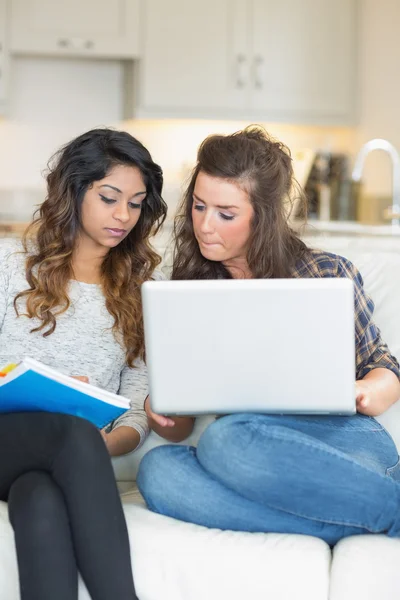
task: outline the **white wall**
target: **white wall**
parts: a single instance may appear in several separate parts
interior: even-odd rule
[[[25,187],[42,185],[41,170],[45,167],[47,160],[57,147],[72,137],[93,126],[117,123],[122,117],[122,72],[120,64],[116,61],[101,61],[40,58],[12,59],[9,111],[6,119],[0,122],[0,187]]]
[[[357,133],[357,143],[361,144],[370,139],[376,137],[386,138],[400,150],[400,24],[400,0],[361,0],[362,10],[360,45],[360,121]],[[365,183],[367,192],[371,194],[386,195],[391,194],[391,169],[390,162],[385,154],[377,151],[367,159],[365,174]]]

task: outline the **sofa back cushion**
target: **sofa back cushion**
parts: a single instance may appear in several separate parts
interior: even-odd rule
[[[375,302],[374,320],[381,330],[382,337],[389,347],[392,353],[400,362],[400,252],[360,252],[355,250],[346,252],[346,256],[357,266],[363,276],[365,288]],[[400,401],[377,419],[383,424],[392,436],[400,452]]]

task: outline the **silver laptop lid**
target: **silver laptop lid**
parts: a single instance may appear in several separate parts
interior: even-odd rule
[[[187,281],[146,282],[142,287],[146,349],[152,409],[161,414],[188,414],[244,412],[327,413],[352,414],[355,410],[355,340],[353,283],[350,279],[323,278],[313,279]]]

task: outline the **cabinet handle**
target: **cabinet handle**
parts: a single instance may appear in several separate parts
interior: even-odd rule
[[[58,40],[57,45],[61,48],[67,48],[71,46],[70,40],[69,40],[65,38],[62,38]]]
[[[264,59],[261,55],[257,55],[254,59],[254,84],[257,89],[262,89],[264,86],[264,79],[263,75],[264,75],[263,69],[264,65]]]
[[[236,59],[236,87],[240,89],[244,88],[246,84],[246,79],[244,71],[246,63],[246,59],[245,55],[241,54],[239,54]]]
[[[80,38],[74,38],[70,39],[66,38],[60,38],[57,43],[58,47],[66,49],[66,48],[75,49],[86,49],[90,50],[95,46],[93,40],[83,40]]]

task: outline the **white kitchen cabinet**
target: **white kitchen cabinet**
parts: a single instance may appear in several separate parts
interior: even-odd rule
[[[251,99],[251,107],[257,112],[264,112],[270,117],[282,115],[290,117],[313,117],[324,116],[339,120],[351,117],[354,111],[355,89],[354,85],[356,40],[356,3],[351,0],[291,0],[252,0],[252,64],[253,75]]]
[[[140,116],[178,117],[241,118],[248,120],[274,120],[328,124],[351,124],[355,119],[356,34],[357,25],[356,12],[358,0],[243,0],[196,1],[192,0],[143,0],[143,40],[138,99],[136,114]]]
[[[99,57],[104,58],[133,58],[138,56],[139,50],[140,18],[140,0],[11,0],[10,37],[11,52],[27,54]]]
[[[0,115],[5,111],[8,92],[8,76],[9,58],[7,42],[7,31],[6,8],[7,10],[6,0],[0,0]]]
[[[183,117],[187,114],[208,115],[215,111],[232,111],[245,107],[246,83],[247,74],[245,67],[247,42],[246,29],[243,25],[247,20],[247,12],[246,3],[241,0],[203,0],[199,2],[192,0],[144,0],[142,62],[140,68],[141,77],[139,85],[140,105],[145,111],[178,114]]]

